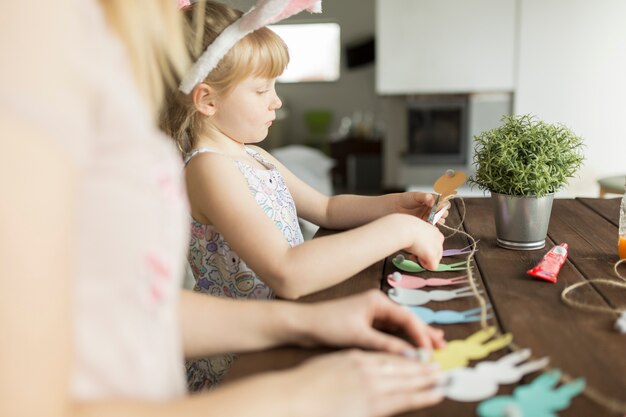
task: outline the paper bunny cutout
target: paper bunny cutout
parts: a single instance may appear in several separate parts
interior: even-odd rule
[[[289,17],[306,9],[312,13],[321,13],[321,0],[258,0],[256,5],[225,29],[219,35],[208,47],[188,71],[181,82],[179,88],[184,94],[189,94],[197,84],[201,82],[216,67],[219,62],[236,43],[251,32]]]
[[[407,259],[402,255],[398,255],[392,259],[392,262],[395,267],[403,271],[415,273],[419,272],[428,271],[416,262]],[[456,262],[458,263],[448,264],[439,264],[436,270],[431,270],[431,272],[441,272],[462,270],[466,270],[467,261]]]
[[[419,306],[404,306],[410,311],[417,316],[423,321],[428,324],[436,323],[440,324],[444,324],[467,323],[480,321],[481,318],[480,313],[482,308],[477,308],[464,311],[444,310],[434,311],[428,308]],[[491,318],[492,314],[487,314],[486,318]],[[490,308],[489,304],[486,308]]]
[[[462,283],[468,282],[466,275],[446,279],[432,278],[427,279],[410,275],[400,274],[399,272],[395,272],[387,276],[387,281],[390,286],[396,288],[417,289],[425,287],[434,287],[454,285]]]
[[[442,388],[447,398],[462,402],[471,402],[483,400],[494,396],[497,392],[500,384],[511,384],[517,382],[525,375],[544,368],[548,365],[549,359],[544,358],[519,365],[530,357],[531,352],[528,348],[508,354],[496,361],[484,361],[479,363],[473,368],[455,368],[446,373],[446,383]]]
[[[619,332],[619,333],[626,334],[626,311],[623,311],[620,315],[620,316],[616,321],[615,326],[615,330]]]
[[[438,362],[442,370],[458,368],[467,366],[470,359],[480,359],[487,356],[491,353],[507,346],[512,342],[512,335],[508,333],[487,342],[496,332],[496,327],[488,327],[477,332],[465,339],[451,341],[445,347],[433,352],[433,361]]]
[[[389,298],[399,304],[410,306],[416,306],[425,304],[432,301],[448,301],[457,298],[472,296],[474,295],[471,286],[467,286],[452,290],[438,290],[428,291],[417,289],[393,288],[388,291]]]
[[[443,251],[442,256],[444,257],[457,256],[467,254],[471,252],[472,244],[460,249],[448,249]],[[477,244],[479,240],[476,240],[475,243]]]
[[[559,387],[555,388],[561,377],[560,371],[556,370],[541,375],[527,385],[520,386],[515,389],[512,396],[500,396],[489,399],[479,404],[477,414],[481,417],[558,417],[556,412],[567,408],[571,404],[571,399],[581,393],[585,388],[585,380],[580,378],[570,383],[564,384]]]

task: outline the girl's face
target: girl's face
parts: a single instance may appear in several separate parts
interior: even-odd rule
[[[260,78],[251,76],[245,79],[240,83],[229,93],[225,96],[217,98],[215,112],[211,118],[211,123],[224,134],[233,140],[240,143],[257,143],[261,141],[267,136],[269,128],[275,118],[275,110],[281,107],[282,103],[275,91],[275,79]]]

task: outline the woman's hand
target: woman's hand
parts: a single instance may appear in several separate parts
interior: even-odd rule
[[[361,294],[337,300],[309,305],[302,305],[303,313],[300,319],[304,321],[301,326],[310,333],[305,335],[307,345],[320,344],[339,346],[353,346],[398,354],[415,349],[415,345],[430,349],[445,346],[443,331],[428,326],[408,311],[393,302],[379,290],[371,290]],[[378,328],[407,335],[409,342],[398,337],[381,331]]]
[[[395,208],[395,212],[413,215],[425,221],[427,221],[430,212],[435,202],[435,196],[429,193],[415,192],[404,192],[396,195]],[[445,207],[445,211],[442,214],[438,222],[440,224],[445,224],[445,220],[448,215],[448,210],[451,204],[446,200],[438,202],[438,211]]]
[[[438,379],[437,367],[431,364],[426,364],[399,356],[381,353],[352,350],[315,357],[294,370],[285,372],[283,381],[285,390],[281,397],[293,402],[297,416],[378,417],[394,415],[402,412],[431,406],[443,400],[442,392],[435,389]]]

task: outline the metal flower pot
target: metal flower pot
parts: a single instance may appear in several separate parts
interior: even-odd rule
[[[540,198],[531,196],[525,197],[505,195],[491,192],[491,198],[494,206],[497,241],[498,246],[510,249],[523,250],[535,250],[544,248],[554,196],[554,193]]]

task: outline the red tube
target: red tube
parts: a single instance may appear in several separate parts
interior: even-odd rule
[[[527,273],[539,279],[545,280],[554,283],[557,281],[557,276],[561,268],[567,257],[568,251],[568,247],[567,243],[563,243],[560,245],[554,246],[551,250],[547,252],[537,266],[527,271]]]

